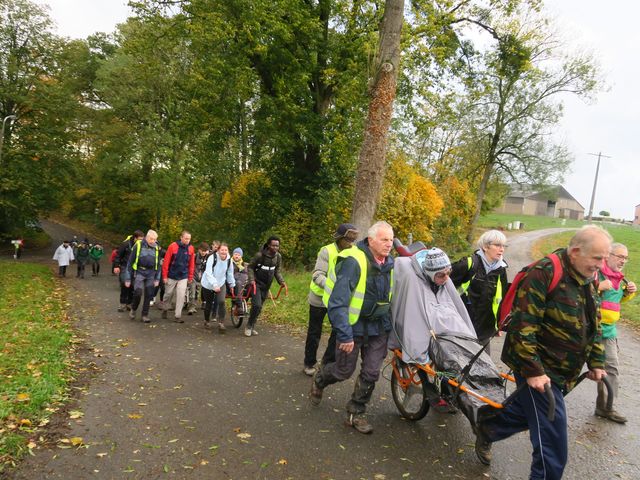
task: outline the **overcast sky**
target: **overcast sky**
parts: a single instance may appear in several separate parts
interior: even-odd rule
[[[546,0],[546,10],[556,19],[557,27],[574,45],[593,51],[599,62],[608,86],[608,91],[599,94],[595,103],[588,105],[578,99],[565,98],[565,115],[558,133],[568,146],[575,160],[563,186],[585,207],[585,217],[588,213],[595,174],[597,157],[589,154],[601,152],[610,158],[602,158],[593,214],[605,210],[615,217],[632,219],[635,205],[640,204],[640,162],[637,157],[640,145],[640,95],[636,86],[640,73],[640,36],[637,22],[640,17],[640,2],[633,0],[618,1],[615,5],[599,0]],[[110,32],[131,13],[125,0],[38,0],[43,4],[48,4],[60,35],[76,38],[83,38],[97,31]]]

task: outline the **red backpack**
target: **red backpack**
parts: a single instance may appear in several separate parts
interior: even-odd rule
[[[539,261],[536,261],[526,266],[516,275],[502,300],[498,313],[498,326],[499,330],[504,330],[510,319],[510,315],[519,285],[522,279],[526,276],[528,272]],[[555,289],[559,282],[563,274],[563,269],[558,254],[552,253],[545,257],[550,259],[553,265],[553,277],[547,289],[547,295]]]

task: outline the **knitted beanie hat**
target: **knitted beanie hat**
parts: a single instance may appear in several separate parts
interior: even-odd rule
[[[435,247],[430,249],[426,252],[422,266],[425,273],[433,280],[436,273],[447,269],[451,267],[451,263],[445,252],[438,248]]]
[[[243,250],[239,247],[238,247],[234,249],[233,252],[234,256],[236,253],[240,254],[241,258],[243,255]]]

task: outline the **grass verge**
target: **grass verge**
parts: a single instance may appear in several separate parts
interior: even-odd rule
[[[306,331],[309,307],[307,301],[307,297],[309,290],[309,285],[311,278],[311,273],[303,271],[289,271],[284,273],[285,280],[288,287],[288,294],[285,298],[283,291],[278,299],[274,301],[268,300],[265,302],[261,316],[270,323],[281,325],[287,329],[294,332],[299,332]],[[274,296],[276,295],[279,287],[275,281],[271,289]],[[330,329],[326,321],[324,326],[327,330]]]
[[[604,224],[602,225],[613,237],[615,242],[619,242],[625,244],[628,248],[630,260],[625,267],[624,272],[626,277],[640,286],[640,231],[636,228],[628,226],[617,226]],[[557,249],[567,245],[574,232],[564,232],[559,234],[545,237],[538,241],[534,246],[532,250],[532,254],[533,258],[539,258]],[[626,303],[621,304],[621,315],[623,319],[628,321],[636,326],[640,326],[640,301],[637,297]]]
[[[36,446],[37,442],[37,427],[46,425],[48,416],[55,410],[51,406],[64,399],[65,386],[70,379],[70,342],[72,334],[65,312],[65,302],[63,290],[58,288],[48,267],[34,264],[0,261],[0,336],[3,340],[3,347],[0,353],[0,472]]]

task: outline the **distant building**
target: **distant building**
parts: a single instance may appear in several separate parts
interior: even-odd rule
[[[635,210],[633,222],[634,225],[640,225],[640,204],[639,204],[635,206]]]
[[[532,186],[513,184],[511,188],[510,192],[504,200],[502,205],[494,211],[498,213],[517,214],[554,217],[581,220],[584,218],[584,208],[564,187],[560,185],[548,187],[543,190],[536,190]],[[636,206],[636,217],[640,214]]]

